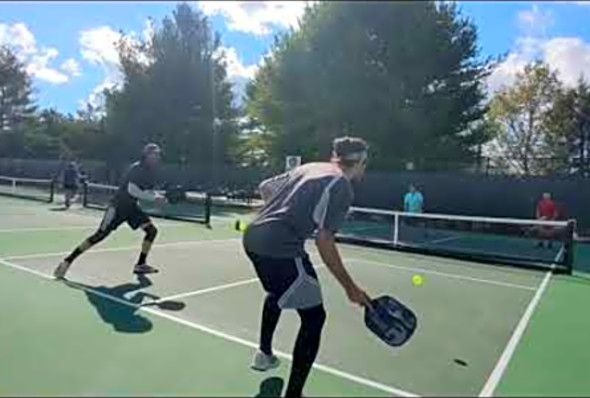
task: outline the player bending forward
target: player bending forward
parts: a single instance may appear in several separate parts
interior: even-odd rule
[[[323,261],[342,286],[351,302],[363,305],[370,305],[370,300],[366,293],[357,286],[344,267],[333,237],[342,223],[353,200],[352,180],[360,179],[364,175],[367,159],[367,145],[362,139],[345,137],[333,141],[333,154],[331,162],[306,164],[261,183],[260,190],[265,204],[258,215],[245,232],[243,242],[246,251],[267,294],[263,307],[259,350],[254,357],[252,368],[263,371],[279,366],[279,361],[272,351],[272,340],[282,309],[296,309],[301,319],[301,324],[294,348],[292,366],[286,394],[289,398],[301,396],[304,385],[319,349],[320,338],[326,315],[322,302],[321,288],[312,264],[304,248],[305,242],[317,228],[316,244]]]

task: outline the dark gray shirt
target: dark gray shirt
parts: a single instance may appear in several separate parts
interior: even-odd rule
[[[156,171],[142,162],[139,161],[132,164],[124,176],[115,195],[112,200],[112,204],[117,205],[115,206],[129,207],[137,204],[138,199],[130,195],[128,191],[128,184],[133,183],[142,190],[150,190],[154,189],[157,178]]]
[[[266,203],[256,218],[249,226],[244,236],[244,245],[247,250],[260,255],[277,258],[291,258],[304,254],[304,243],[316,229],[326,229],[337,233],[353,201],[353,192],[351,184],[338,166],[330,163],[310,163],[265,181],[259,186]]]

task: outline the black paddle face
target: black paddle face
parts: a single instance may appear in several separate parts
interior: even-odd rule
[[[183,201],[186,200],[186,194],[182,187],[178,186],[177,186],[170,188],[166,191],[165,195],[167,200],[172,204],[178,203]]]
[[[388,296],[382,296],[373,300],[372,301],[373,310],[365,308],[365,324],[373,333],[388,345],[396,347],[405,344],[412,336],[417,326],[417,319],[414,313],[403,304],[392,297]]]

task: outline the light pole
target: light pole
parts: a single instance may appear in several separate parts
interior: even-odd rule
[[[573,108],[574,113],[580,118],[578,125],[579,132],[580,158],[580,165],[582,176],[586,176],[588,167],[588,154],[586,149],[588,138],[586,135],[586,127],[590,122],[590,116],[581,111],[575,106]]]
[[[215,40],[214,39],[214,33],[212,24],[208,20],[207,24],[210,34],[209,66],[209,81],[211,89],[211,114],[212,148],[211,161],[212,159],[211,172],[211,178],[212,186],[216,188],[217,180],[218,162],[217,155],[218,150],[217,146],[217,117],[215,87],[215,68],[213,56]]]

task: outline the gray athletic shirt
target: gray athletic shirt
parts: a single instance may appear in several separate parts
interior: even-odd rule
[[[305,240],[309,238],[315,230],[321,228],[337,232],[345,218],[353,199],[353,192],[351,184],[338,166],[330,163],[310,163],[265,181],[259,185],[264,197],[268,195],[267,201],[256,218],[249,226],[244,236],[244,245],[247,250],[256,254],[276,258],[288,258],[297,257],[305,253],[304,248]]]

